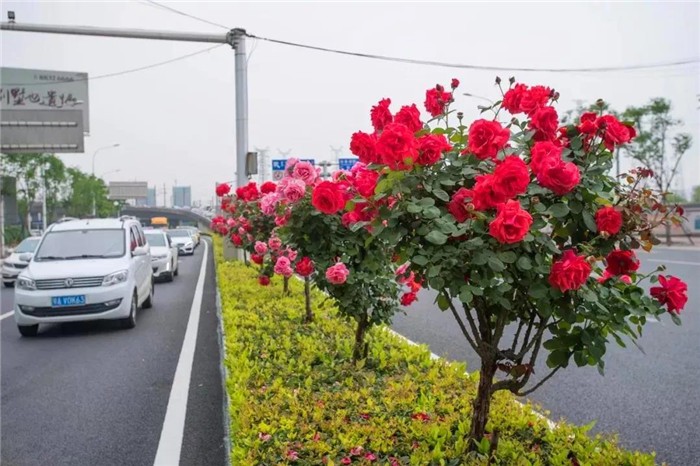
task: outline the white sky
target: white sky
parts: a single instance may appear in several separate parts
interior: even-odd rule
[[[588,67],[632,65],[700,57],[700,3],[430,3],[297,3],[169,2],[176,9],[261,36],[347,50],[436,61],[512,67]],[[169,196],[172,184],[192,185],[192,200],[211,201],[215,182],[235,180],[234,53],[226,45],[207,53],[154,69],[90,82],[91,135],[86,140],[86,154],[62,155],[63,161],[89,172],[94,149],[118,142],[121,147],[102,151],[97,157],[96,175],[121,170],[104,176],[109,180],[145,180],[159,188],[159,203],[164,182]],[[290,148],[292,157],[334,159],[329,146],[343,146],[347,155],[351,133],[370,128],[368,109],[382,97],[391,97],[393,110],[414,101],[423,110],[424,89],[456,77],[463,83],[459,90],[495,99],[499,96],[493,85],[494,73],[394,63],[331,54],[248,40],[248,51],[255,47],[249,62],[250,149],[269,147],[273,156]],[[685,192],[700,182],[699,69],[697,65],[664,70],[585,74],[516,73],[519,82],[550,85],[560,92],[559,114],[575,106],[575,100],[591,102],[602,96],[620,111],[628,105],[642,105],[651,97],[662,96],[672,100],[675,116],[686,121],[684,131],[691,133],[695,143],[684,159],[682,175]],[[1,66],[87,72],[93,76],[146,65],[200,50],[211,45],[108,38],[83,37],[2,31]],[[226,32],[140,1],[112,2],[2,2],[2,20],[8,10],[16,11],[17,22],[210,32]],[[457,105],[470,119],[477,118],[480,101],[458,95]]]

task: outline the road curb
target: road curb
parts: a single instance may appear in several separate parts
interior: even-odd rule
[[[220,293],[218,284],[217,263],[216,255],[213,253],[214,272],[214,276],[216,291],[216,311],[218,323],[217,326],[217,333],[219,349],[219,366],[221,377],[223,400],[223,407],[222,405],[223,415],[224,441],[226,448],[225,457],[226,461],[226,465],[231,465],[231,460],[230,456],[231,450],[230,422],[229,409],[230,401],[226,383],[228,374],[225,362],[225,331],[223,321],[223,312]],[[212,251],[213,249],[213,241],[212,243]]]

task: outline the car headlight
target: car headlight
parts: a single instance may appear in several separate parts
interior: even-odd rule
[[[24,277],[19,277],[16,282],[16,286],[21,289],[26,290],[36,290],[36,284],[34,280]]]
[[[186,249],[187,247],[191,247],[193,246],[193,242],[190,241],[186,243],[185,245]]]
[[[108,275],[104,277],[103,281],[102,286],[109,286],[114,285],[125,282],[128,277],[128,270],[123,270]]]

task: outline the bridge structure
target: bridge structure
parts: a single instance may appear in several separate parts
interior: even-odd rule
[[[139,219],[143,225],[147,226],[151,225],[151,219],[155,217],[166,217],[170,227],[176,227],[182,225],[194,225],[203,231],[209,231],[210,219],[205,216],[189,210],[158,207],[146,207],[124,206],[121,210],[121,214],[135,217]]]

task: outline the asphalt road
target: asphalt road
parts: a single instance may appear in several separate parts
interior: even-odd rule
[[[121,330],[108,321],[42,326],[37,338],[21,338],[11,316],[0,321],[1,403],[1,419],[2,437],[0,463],[4,465],[153,465],[161,436],[174,378],[193,301],[204,249],[202,244],[193,256],[180,258],[180,274],[173,283],[156,284],[154,308],[141,311],[137,316],[137,327],[131,330]],[[180,458],[180,465],[225,465],[223,403],[217,334],[216,293],[213,260],[210,247],[202,298],[202,303],[189,387]],[[0,303],[2,316],[12,309],[13,291],[4,288]],[[165,441],[161,448],[167,450],[177,447]]]
[[[561,370],[549,381],[527,398],[550,412],[549,417],[555,421],[563,418],[580,425],[596,421],[594,432],[617,432],[623,446],[638,450],[657,451],[657,460],[680,466],[700,465],[700,447],[698,421],[700,417],[700,250],[682,250],[659,248],[642,256],[642,270],[648,271],[665,262],[667,266],[666,274],[676,275],[689,284],[689,300],[682,315],[683,325],[677,328],[668,317],[647,325],[639,342],[646,354],[630,344],[625,350],[612,342],[605,356],[606,372],[603,378],[595,368],[578,368],[573,364],[565,370]],[[435,293],[426,289],[419,297],[419,301],[406,309],[406,313],[395,316],[393,329],[412,340],[428,345],[435,354],[459,361],[466,361],[469,372],[479,368],[478,359],[468,346],[450,312],[442,313],[434,303]],[[547,374],[543,356],[536,374]]]

